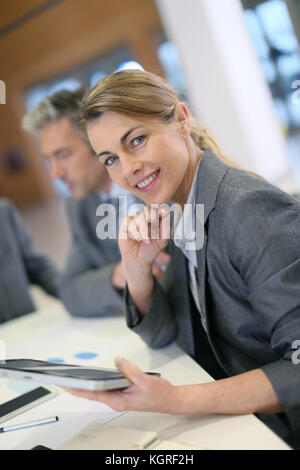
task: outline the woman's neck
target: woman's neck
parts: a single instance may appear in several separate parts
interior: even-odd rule
[[[185,174],[182,182],[180,186],[172,198],[172,202],[180,205],[183,210],[188,198],[193,181],[196,170],[199,163],[204,154],[204,153],[194,142],[192,138],[190,138],[191,140],[188,145],[188,149],[190,157],[189,165]]]

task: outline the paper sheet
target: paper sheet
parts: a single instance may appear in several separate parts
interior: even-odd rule
[[[192,449],[196,450],[196,448],[184,444],[180,444],[168,441],[164,441],[160,442],[157,433],[129,428],[112,426],[107,424],[102,424],[95,422],[93,422],[76,434],[56,450],[177,450]]]

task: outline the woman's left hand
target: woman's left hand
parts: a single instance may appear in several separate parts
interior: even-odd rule
[[[134,364],[123,358],[117,358],[115,362],[117,369],[127,378],[133,383],[127,389],[107,391],[87,391],[76,389],[64,389],[76,396],[104,403],[116,411],[148,411],[173,414],[179,413],[178,399],[179,387],[173,386],[166,380],[160,377],[151,375],[144,373]]]

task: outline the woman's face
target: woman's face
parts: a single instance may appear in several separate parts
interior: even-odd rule
[[[162,124],[159,119],[153,118],[140,121],[112,112],[106,112],[98,119],[88,124],[88,136],[91,144],[98,157],[99,161],[105,165],[112,180],[144,201],[147,205],[166,203],[170,201],[178,202],[188,196],[189,185],[186,179],[190,163],[190,157],[185,136],[174,129],[174,125]]]

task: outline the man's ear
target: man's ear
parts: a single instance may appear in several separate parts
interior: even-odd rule
[[[190,135],[191,131],[191,118],[188,110],[186,106],[183,102],[179,102],[175,105],[174,112],[174,117],[180,131],[182,135],[186,137]]]

